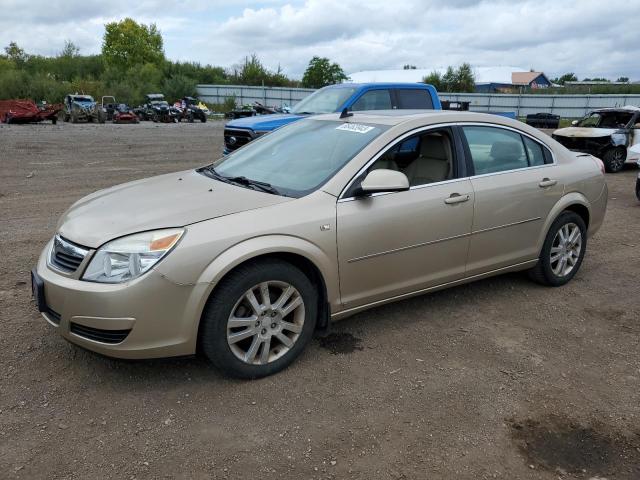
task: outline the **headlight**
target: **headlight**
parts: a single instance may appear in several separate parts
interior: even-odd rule
[[[135,234],[117,239],[102,246],[93,256],[82,278],[83,280],[104,283],[119,283],[131,280],[143,274],[151,268],[173,248],[184,233],[184,229],[165,229]]]
[[[627,140],[626,134],[622,133],[613,133],[611,136],[612,143],[615,145],[622,145],[626,143],[626,138]]]

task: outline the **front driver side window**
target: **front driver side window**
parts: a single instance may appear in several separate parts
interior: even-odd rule
[[[453,178],[454,152],[451,132],[447,129],[424,132],[411,136],[392,147],[379,158],[367,171],[384,168],[399,171],[405,174],[409,180],[410,186],[416,186],[448,180]]]

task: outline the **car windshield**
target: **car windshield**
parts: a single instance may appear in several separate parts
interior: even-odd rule
[[[75,97],[74,96],[73,101],[83,103],[91,103],[94,101],[92,97]]]
[[[384,125],[362,124],[351,122],[341,122],[306,119],[279,129],[252,142],[212,165],[216,174],[229,178],[241,178],[268,184],[281,194],[298,198],[314,191],[326,182],[368,144],[389,127]]]
[[[326,87],[317,91],[305,98],[292,108],[292,113],[297,114],[330,113],[338,111],[347,99],[355,92],[356,88],[348,87]]]
[[[624,128],[629,122],[634,114],[629,112],[617,112],[613,111],[611,112],[594,112],[580,120],[577,125],[578,127],[597,128]]]

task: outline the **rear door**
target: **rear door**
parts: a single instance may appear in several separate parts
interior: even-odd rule
[[[473,174],[471,181],[475,194],[474,217],[467,266],[467,275],[469,276],[535,259],[539,254],[537,247],[543,225],[550,211],[563,194],[564,186],[559,180],[556,166],[550,151],[535,139],[514,129],[504,127],[480,125],[469,125],[460,127]]]

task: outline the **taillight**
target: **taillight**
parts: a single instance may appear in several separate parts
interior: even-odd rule
[[[605,167],[603,162],[599,158],[592,156],[593,159],[600,169],[601,172],[604,176],[605,172]]]

